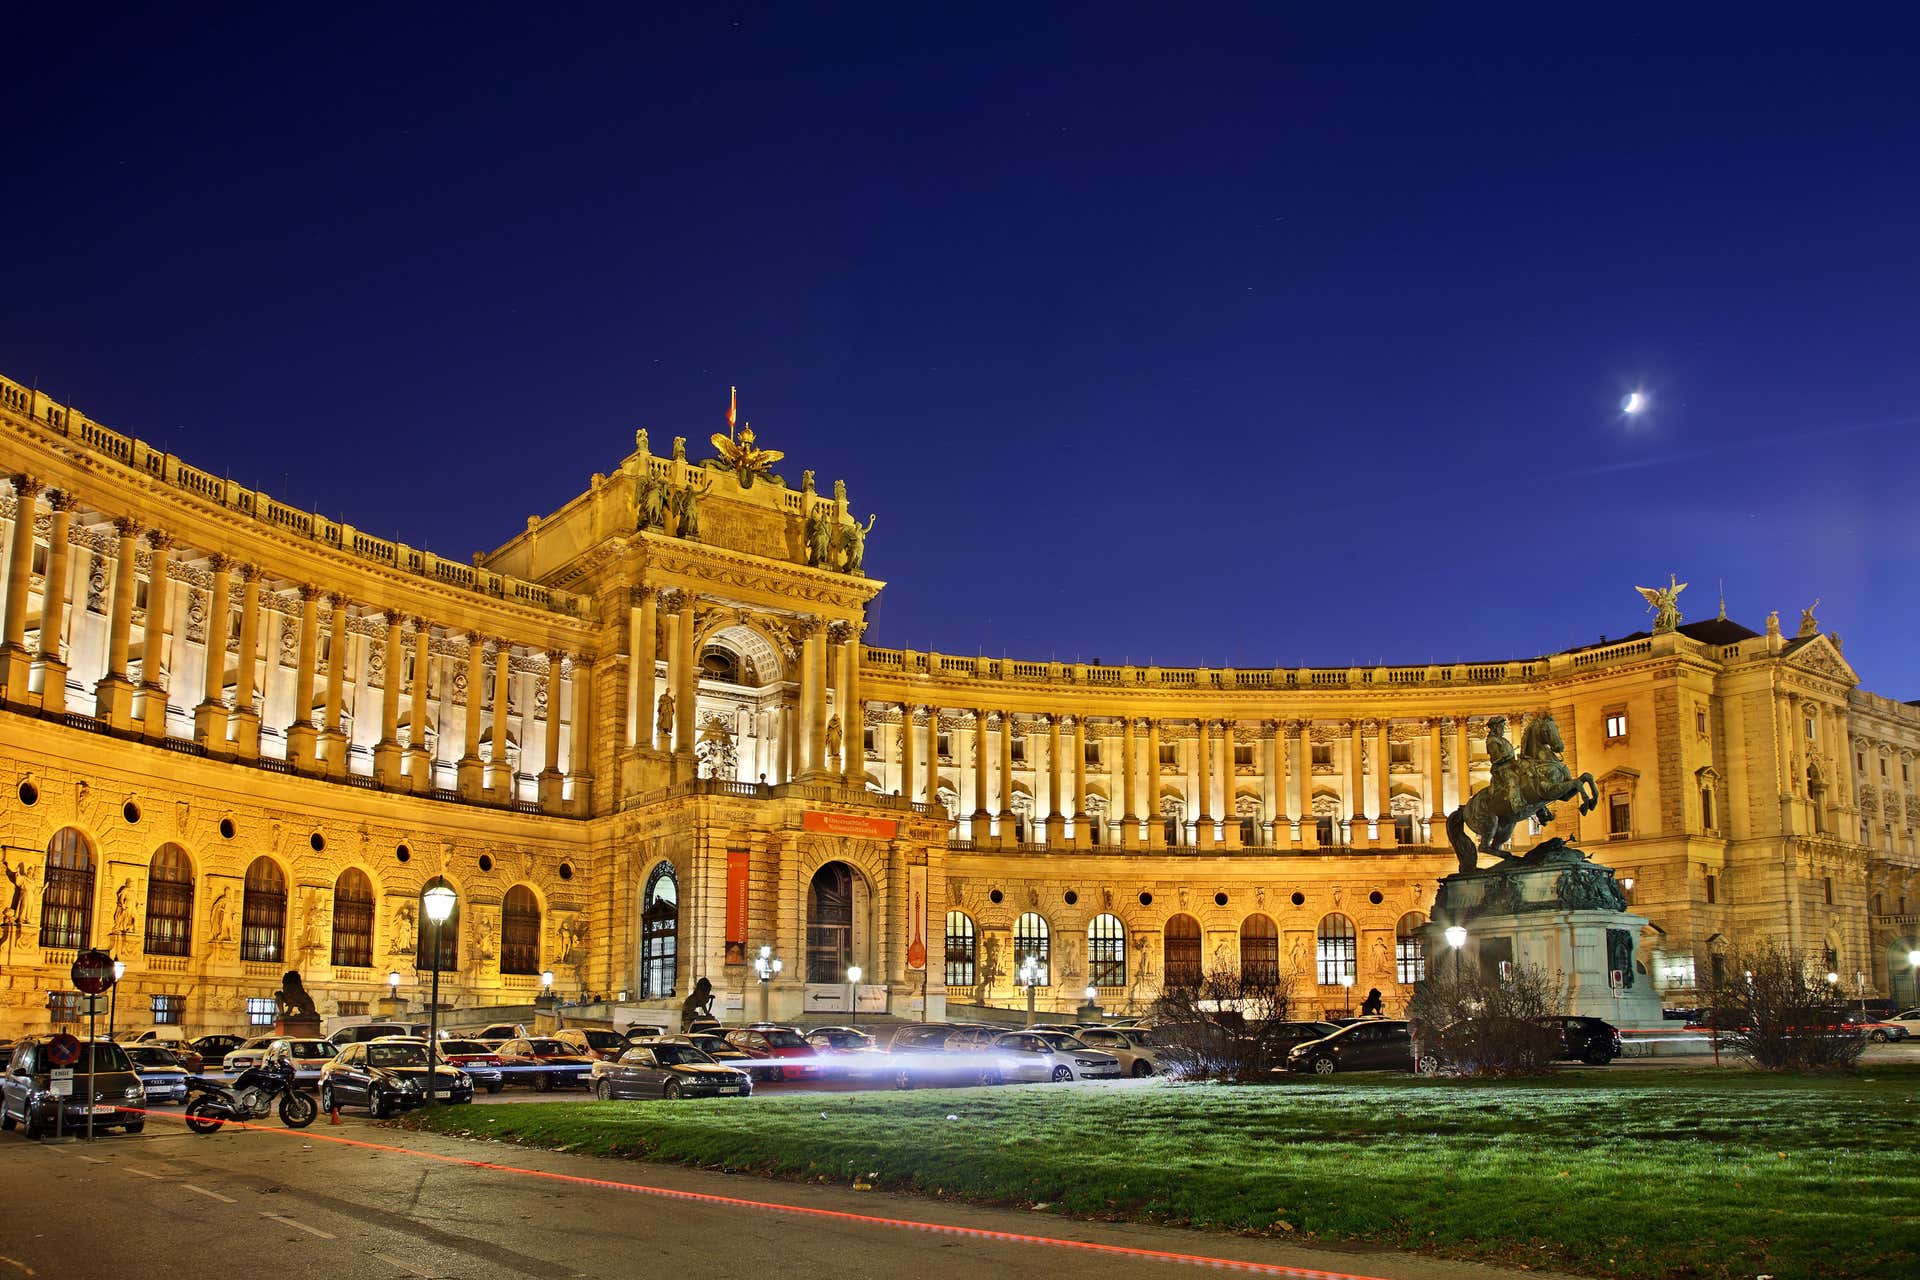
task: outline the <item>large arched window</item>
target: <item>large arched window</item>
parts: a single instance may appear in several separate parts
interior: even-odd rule
[[[963,911],[951,910],[945,916],[945,984],[950,987],[970,988],[976,985],[976,933],[974,923]]]
[[[1166,988],[1193,988],[1199,985],[1201,978],[1201,933],[1198,921],[1190,915],[1176,914],[1167,921],[1163,934],[1164,984]]]
[[[442,877],[434,877],[422,886],[420,899],[416,903],[417,913],[416,968],[430,970],[435,965],[434,942],[436,927],[427,914],[424,895],[430,889],[441,886],[454,887]],[[457,970],[459,954],[458,946],[461,904],[458,896],[447,919],[438,927],[438,969],[444,972]]]
[[[244,880],[240,957],[242,961],[279,963],[285,960],[285,943],[287,900],[285,878],[277,863],[263,855],[255,859],[248,869]]]
[[[506,974],[531,975],[540,973],[541,953],[541,911],[533,890],[525,885],[517,885],[508,890],[503,900],[501,934],[501,973]]]
[[[1014,936],[1014,975],[1016,983],[1025,983],[1019,974],[1030,957],[1038,967],[1033,986],[1051,986],[1050,965],[1050,933],[1046,920],[1036,912],[1022,913],[1016,922]]]
[[[160,845],[150,860],[148,884],[144,952],[151,955],[185,956],[190,953],[194,899],[194,885],[192,868],[186,851],[175,843]]]
[[[1279,980],[1279,932],[1275,923],[1269,916],[1255,913],[1243,921],[1240,931],[1240,964],[1243,981],[1246,985],[1267,988],[1277,987]]]
[[[375,901],[371,881],[365,872],[357,868],[347,868],[337,879],[334,891],[331,965],[342,967],[369,967],[372,962]]]
[[[806,924],[806,980],[811,983],[847,983],[846,972],[852,961],[854,902],[853,871],[847,864],[838,861],[825,864],[813,876],[808,892]]]
[[[1342,986],[1342,978],[1355,976],[1357,952],[1355,932],[1353,922],[1343,914],[1333,913],[1323,918],[1318,926],[1316,954],[1318,984],[1322,986]]]
[[[40,944],[44,949],[80,949],[89,945],[95,882],[95,865],[90,842],[77,828],[67,827],[57,832],[48,845],[42,901]],[[7,867],[9,878],[14,879],[16,869]],[[15,909],[17,914],[19,894],[15,892]]]
[[[1396,982],[1409,985],[1425,980],[1426,966],[1423,943],[1417,929],[1427,922],[1419,912],[1411,912],[1401,917],[1396,927]]]
[[[675,994],[677,959],[677,881],[672,863],[660,862],[650,872],[643,896],[642,904],[640,985],[642,998],[661,998]]]
[[[1123,923],[1113,914],[1100,914],[1093,919],[1088,928],[1088,942],[1089,984],[1093,986],[1118,988],[1126,986],[1126,932]]]

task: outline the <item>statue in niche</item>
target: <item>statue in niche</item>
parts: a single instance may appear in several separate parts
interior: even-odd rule
[[[133,890],[131,878],[123,878],[116,890],[110,934],[123,949],[135,931],[136,923],[132,900]]]
[[[658,699],[655,726],[658,747],[664,750],[670,746],[673,734],[675,718],[675,701],[671,693],[662,693]]]
[[[866,526],[860,525],[856,520],[841,528],[841,540],[843,567],[847,573],[857,576],[863,576],[864,544],[877,519],[877,514],[871,514]]]
[[[19,867],[15,867],[6,861],[4,852],[0,850],[0,870],[9,882],[6,905],[0,912],[0,944],[10,950],[16,941],[24,935],[28,922],[29,884],[35,869],[32,865],[25,862]]]
[[[207,941],[212,945],[221,945],[231,941],[232,936],[229,918],[229,888],[223,885],[215,895],[209,907]]]
[[[403,899],[395,908],[389,936],[389,954],[408,954],[415,951],[418,943],[418,919],[415,902],[411,899]]]

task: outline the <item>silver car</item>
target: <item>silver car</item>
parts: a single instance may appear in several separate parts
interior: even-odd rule
[[[1116,1057],[1123,1072],[1137,1078],[1161,1074],[1163,1069],[1158,1049],[1151,1041],[1151,1033],[1141,1028],[1087,1028],[1079,1032],[1077,1037],[1091,1048],[1110,1053]]]
[[[1002,1034],[993,1040],[994,1070],[998,1078],[1006,1080],[1036,1079],[1063,1082],[1080,1079],[1115,1079],[1121,1076],[1120,1062],[1113,1054],[1090,1048],[1072,1035],[1051,1031],[1022,1031]]]
[[[124,1051],[145,1090],[149,1105],[168,1103],[184,1104],[188,1099],[187,1080],[189,1073],[170,1049],[161,1043],[149,1041],[123,1046]]]

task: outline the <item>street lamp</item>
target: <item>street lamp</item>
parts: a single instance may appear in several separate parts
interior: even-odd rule
[[[116,959],[113,963],[113,984],[110,989],[109,1020],[109,1041],[115,1041],[115,1019],[117,1007],[117,994],[118,986],[126,971],[125,963]]]
[[[857,985],[864,973],[860,966],[855,965],[848,968],[846,972],[846,976],[849,987],[851,1019],[851,1024],[857,1025]]]
[[[1084,990],[1084,997],[1088,1008],[1097,1011],[1098,988],[1093,985],[1088,985]]]
[[[391,970],[387,976],[387,982],[389,986],[391,998],[398,1000],[398,989],[401,979],[401,974],[396,970]]]
[[[783,961],[774,955],[771,945],[762,945],[754,962],[754,966],[760,985],[760,1019],[762,1023],[768,1021],[768,1006],[770,981],[783,971]]]
[[[1460,980],[1460,953],[1468,938],[1468,932],[1463,926],[1455,924],[1445,928],[1444,937],[1447,943],[1453,949],[1456,986]]]
[[[551,998],[554,979],[554,973],[550,970],[542,970],[540,977],[543,997]]]
[[[1026,988],[1027,998],[1026,1025],[1032,1026],[1035,1014],[1035,988],[1041,975],[1040,965],[1036,957],[1029,955],[1022,961],[1018,973],[1018,983]]]
[[[424,891],[422,898],[424,911],[433,926],[431,984],[431,999],[427,1053],[428,1058],[426,1078],[427,1082],[425,1106],[432,1107],[434,1099],[434,1084],[437,1072],[435,1059],[438,1051],[437,1019],[439,1004],[439,987],[442,928],[453,912],[456,902],[456,892],[443,881]]]
[[[1351,1018],[1351,992],[1355,982],[1355,975],[1350,972],[1341,974],[1340,983],[1344,990],[1345,1016]]]

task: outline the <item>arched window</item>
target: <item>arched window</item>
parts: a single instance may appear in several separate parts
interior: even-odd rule
[[[194,896],[193,872],[186,851],[175,843],[160,845],[150,860],[144,950],[149,955],[185,956],[190,953]]]
[[[247,871],[244,881],[240,957],[243,962],[284,962],[287,901],[285,878],[277,863],[263,855],[254,859]]]
[[[1089,986],[1123,988],[1126,984],[1126,932],[1123,923],[1113,914],[1100,914],[1091,921],[1088,931]]]
[[[347,868],[337,879],[334,891],[331,963],[339,967],[369,967],[372,962],[375,901],[370,878],[359,868]]]
[[[1050,941],[1048,923],[1038,913],[1026,912],[1017,919],[1014,935],[1014,974],[1017,984],[1025,981],[1019,976],[1028,958],[1033,958],[1038,971],[1033,986],[1051,986],[1050,967]]]
[[[976,985],[976,935],[974,923],[963,911],[951,910],[945,916],[945,984],[950,987],[970,988]]]
[[[1243,982],[1247,985],[1268,988],[1277,987],[1279,980],[1279,933],[1275,921],[1263,914],[1253,914],[1244,919],[1240,931],[1240,965]]]
[[[650,872],[643,896],[642,904],[640,985],[642,998],[661,998],[675,994],[677,961],[677,881],[672,863],[660,862]]]
[[[1190,915],[1176,914],[1167,921],[1163,934],[1164,984],[1166,988],[1193,988],[1199,985],[1201,977],[1201,933],[1198,921]]]
[[[1316,954],[1318,984],[1322,986],[1339,986],[1343,977],[1354,977],[1356,964],[1356,937],[1353,922],[1343,914],[1333,913],[1323,918],[1318,926]]]
[[[1426,962],[1422,939],[1416,930],[1427,922],[1419,912],[1412,912],[1401,917],[1396,928],[1396,981],[1406,986],[1425,980]]]
[[[42,903],[40,946],[53,949],[80,949],[89,945],[95,882],[95,867],[90,842],[77,828],[67,827],[57,832],[48,845]],[[14,868],[7,867],[8,876],[18,886]],[[17,890],[14,911],[18,913]]]
[[[531,975],[540,973],[541,951],[541,911],[534,893],[527,885],[517,885],[508,890],[503,900],[501,934],[501,973]]]
[[[416,904],[417,910],[416,967],[425,971],[435,966],[434,944],[436,927],[427,914],[424,895],[428,890],[439,886],[454,887],[442,877],[434,877],[422,886],[420,899]],[[461,903],[457,895],[449,917],[438,927],[438,969],[443,972],[458,970],[459,946],[458,948]]]

